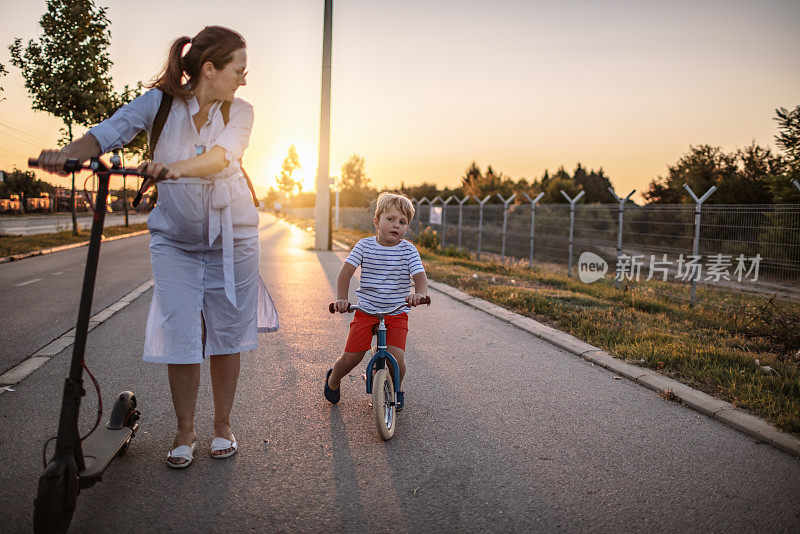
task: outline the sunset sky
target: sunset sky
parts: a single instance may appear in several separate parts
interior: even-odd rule
[[[343,162],[354,153],[364,156],[368,175],[379,188],[428,181],[455,187],[473,159],[483,168],[488,164],[515,179],[540,177],[545,169],[572,168],[579,162],[590,168],[603,168],[620,194],[642,190],[693,145],[708,143],[730,151],[754,142],[775,148],[774,109],[800,105],[800,1],[619,1],[429,0],[425,1],[335,0],[333,27],[331,174],[338,174]],[[113,76],[116,86],[149,80],[163,64],[170,41],[183,34],[193,35],[208,23],[226,25],[242,33],[248,41],[248,84],[238,95],[254,104],[257,119],[244,164],[262,189],[272,184],[290,144],[297,146],[305,175],[305,190],[313,189],[320,109],[323,1],[114,1],[103,2],[111,19]],[[0,61],[11,73],[0,81],[5,89],[0,107],[0,169],[23,165],[26,157],[56,143],[60,121],[41,112],[32,113],[20,73],[9,64],[8,46],[16,35],[26,41],[37,36],[45,1],[2,1]],[[52,183],[67,182],[47,176]]]

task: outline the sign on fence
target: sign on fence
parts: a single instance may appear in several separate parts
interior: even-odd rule
[[[442,206],[431,206],[429,220],[429,224],[440,225],[442,224]]]

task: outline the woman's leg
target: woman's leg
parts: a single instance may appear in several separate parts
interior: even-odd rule
[[[168,375],[174,408],[177,419],[178,427],[173,444],[173,448],[182,445],[191,445],[196,439],[194,424],[195,407],[200,379],[200,364],[168,364]]]
[[[328,380],[328,387],[334,390],[339,388],[341,379],[345,376],[362,361],[366,351],[356,352],[357,353],[346,352],[335,362],[333,369]]]
[[[233,442],[233,436],[230,423],[230,418],[238,382],[240,367],[240,353],[225,355],[210,355],[210,370],[214,402],[214,433],[215,437],[221,437]]]

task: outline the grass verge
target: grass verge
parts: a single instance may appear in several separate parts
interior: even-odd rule
[[[14,236],[0,235],[0,257],[36,251],[59,246],[88,241],[90,234],[89,230],[81,230],[77,236],[73,235],[71,230],[54,233],[37,234],[25,236]],[[126,227],[122,225],[105,227],[103,231],[104,237],[111,237],[141,231],[147,229],[147,223],[139,223]]]

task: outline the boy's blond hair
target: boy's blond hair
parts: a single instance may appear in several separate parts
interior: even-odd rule
[[[408,197],[401,193],[381,192],[378,198],[374,218],[379,219],[381,214],[393,206],[397,208],[404,216],[406,216],[409,222],[413,219],[415,213],[415,209],[412,202]]]

